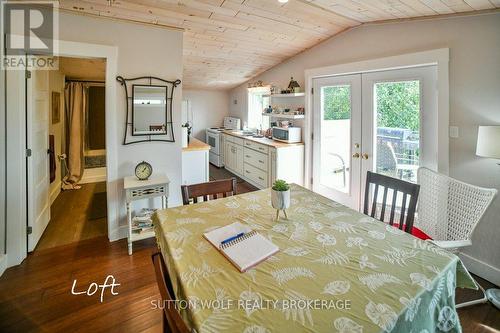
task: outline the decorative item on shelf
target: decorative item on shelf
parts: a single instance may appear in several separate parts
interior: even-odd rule
[[[292,76],[290,82],[288,86],[288,91],[289,89],[290,93],[296,93],[300,92],[300,86],[297,81],[294,80]]]
[[[144,161],[141,161],[135,168],[135,173],[136,177],[140,180],[148,180],[151,175],[153,171],[151,164],[148,163]]]
[[[130,78],[125,78],[117,75],[116,80],[123,86],[125,94],[126,107],[125,128],[123,141],[123,145],[145,142],[175,142],[173,127],[172,108],[175,88],[181,84],[181,80],[178,79],[173,81],[151,76],[146,76]],[[131,140],[130,136],[136,138]]]
[[[279,214],[280,210],[282,210],[286,219],[288,220],[288,217],[286,211],[290,206],[290,187],[288,183],[283,180],[277,179],[274,183],[272,187],[271,194],[271,199],[272,207],[276,209],[276,220],[279,221]]]

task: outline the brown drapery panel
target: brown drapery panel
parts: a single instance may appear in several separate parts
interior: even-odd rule
[[[81,187],[78,184],[83,175],[84,168],[85,116],[87,105],[87,88],[85,84],[80,82],[71,82],[66,84],[65,91],[66,140],[66,150],[68,166],[67,173],[63,180],[63,189],[77,189]]]

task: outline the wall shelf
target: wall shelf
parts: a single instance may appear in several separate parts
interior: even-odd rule
[[[300,97],[304,97],[305,95],[305,93],[303,92],[298,92],[300,93],[295,93],[281,94],[277,94],[265,95],[263,96],[274,98],[279,98]]]
[[[304,119],[305,117],[305,115],[301,114],[302,115],[285,114],[267,113],[262,113],[263,116],[267,116],[275,118],[290,119]]]

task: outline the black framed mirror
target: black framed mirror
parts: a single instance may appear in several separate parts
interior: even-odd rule
[[[168,120],[167,115],[167,107],[168,91],[166,86],[148,85],[143,85],[133,84],[132,89],[132,136],[151,135],[163,135],[167,134],[167,124]]]
[[[130,78],[125,78],[117,75],[116,79],[123,87],[126,103],[126,107],[125,128],[123,140],[123,145],[127,145],[148,142],[175,142],[172,115],[172,111],[175,88],[181,84],[181,80],[177,79],[172,81],[152,76],[145,76]],[[135,84],[127,84],[132,81]]]

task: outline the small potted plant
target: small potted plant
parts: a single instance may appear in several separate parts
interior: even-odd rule
[[[272,187],[271,196],[271,201],[272,205],[276,210],[276,220],[279,220],[279,210],[283,210],[286,219],[288,219],[286,211],[290,206],[290,186],[286,181],[277,179],[274,183]]]

